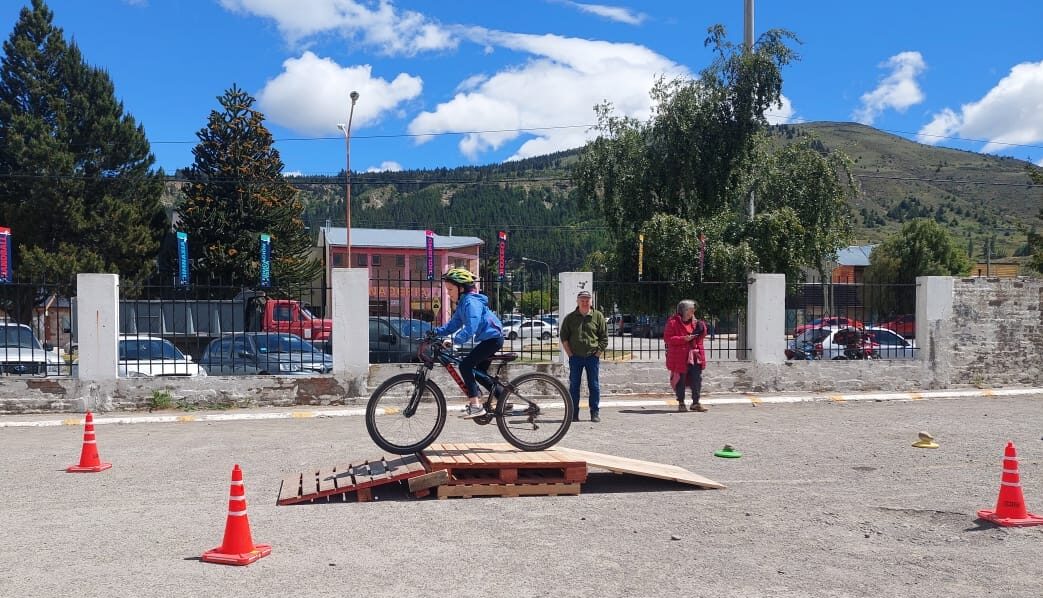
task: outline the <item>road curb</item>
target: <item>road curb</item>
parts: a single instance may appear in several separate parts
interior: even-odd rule
[[[960,389],[913,392],[858,393],[840,394],[746,394],[705,398],[700,402],[706,405],[742,405],[787,404],[811,402],[906,401],[935,399],[982,398],[996,398],[1043,395],[1043,388],[1003,388],[999,389]],[[120,424],[179,423],[324,418],[365,416],[365,407],[350,407],[315,410],[297,410],[281,412],[153,415],[129,416],[95,416],[93,423],[97,425]],[[676,400],[666,394],[657,396],[641,395],[649,398],[612,398],[601,401],[601,408],[677,406]],[[72,426],[81,426],[85,423],[83,417],[77,416],[26,421],[0,421],[0,428]],[[463,406],[451,405],[450,412],[463,411]],[[590,408],[585,401],[581,408]]]

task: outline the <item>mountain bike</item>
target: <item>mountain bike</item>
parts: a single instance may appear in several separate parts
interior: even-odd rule
[[[421,451],[435,441],[443,429],[447,415],[447,403],[443,391],[429,376],[436,364],[443,365],[466,396],[467,389],[458,370],[461,359],[452,349],[443,347],[438,338],[430,334],[419,340],[418,355],[420,364],[415,374],[402,374],[391,377],[377,388],[368,401],[365,420],[369,435],[380,448],[395,454],[407,454]],[[545,450],[560,441],[568,431],[573,418],[574,409],[568,390],[559,380],[547,374],[536,372],[523,374],[509,381],[499,378],[506,364],[518,358],[517,353],[495,354],[490,360],[499,364],[493,374],[476,369],[475,376],[479,383],[491,389],[485,403],[486,414],[472,419],[476,424],[486,425],[495,420],[501,434],[508,443],[524,451]]]

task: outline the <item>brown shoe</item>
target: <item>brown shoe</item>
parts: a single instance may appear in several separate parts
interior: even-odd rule
[[[679,402],[677,407],[677,411],[679,412],[683,412],[687,411],[687,409],[684,403],[685,402]]]
[[[708,408],[705,407],[698,403],[694,403],[689,407],[690,411],[701,412],[707,412]]]

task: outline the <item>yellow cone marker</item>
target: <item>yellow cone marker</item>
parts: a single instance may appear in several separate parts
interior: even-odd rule
[[[925,431],[918,432],[918,440],[912,444],[913,447],[920,448],[931,448],[929,449],[939,448],[939,444],[936,443],[932,435]]]

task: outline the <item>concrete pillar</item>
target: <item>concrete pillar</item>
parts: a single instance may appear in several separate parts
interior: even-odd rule
[[[559,276],[558,297],[558,314],[559,326],[567,314],[575,310],[577,306],[576,297],[579,291],[588,290],[592,292],[592,303],[593,307],[603,312],[605,311],[603,307],[599,305],[596,291],[593,286],[593,275],[589,272],[560,272]],[[565,353],[559,346],[558,363],[566,363]]]
[[[84,381],[110,381],[118,378],[118,334],[119,277],[115,274],[77,274],[77,306],[78,377]]]
[[[334,268],[331,275],[332,305],[333,374],[337,377],[347,381],[356,381],[363,379],[362,384],[364,389],[364,378],[368,376],[369,324],[369,272],[367,268]]]
[[[954,292],[955,277],[947,276],[924,276],[916,278],[916,344],[919,349],[919,360],[935,362],[941,348],[940,339],[948,338],[948,331],[946,327],[950,322],[953,314]]]
[[[751,361],[758,363],[785,363],[785,274],[752,273],[748,285],[747,330]]]

